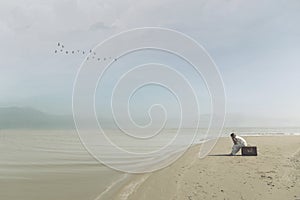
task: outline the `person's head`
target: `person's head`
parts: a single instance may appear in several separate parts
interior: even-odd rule
[[[235,133],[231,133],[230,137],[231,135],[231,138],[235,138],[236,136],[236,134]]]

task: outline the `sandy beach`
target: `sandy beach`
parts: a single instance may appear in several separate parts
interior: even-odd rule
[[[258,146],[258,157],[232,156],[224,156],[224,154],[229,153],[231,149],[231,142],[230,138],[224,138],[220,139],[209,156],[202,159],[198,158],[199,145],[194,146],[187,151],[184,156],[168,167],[154,173],[137,175],[121,189],[117,193],[114,199],[145,200],[174,200],[225,199],[242,199],[246,200],[251,199],[270,199],[274,200],[291,199],[295,200],[300,198],[300,136],[263,136],[259,137],[245,137],[249,144]]]
[[[198,159],[199,145],[193,146],[173,164],[156,172],[134,175],[115,171],[105,167],[91,157],[82,146],[77,136],[74,132],[59,131],[55,132],[41,131],[18,132],[2,131],[0,135],[0,199],[7,200],[107,200],[167,200],[234,199],[252,199],[290,199],[295,200],[300,198],[299,180],[300,172],[300,136],[257,136],[245,137],[249,144],[258,146],[258,157],[230,156],[223,156],[230,152],[232,144],[230,138],[220,138],[210,155],[202,159]]]

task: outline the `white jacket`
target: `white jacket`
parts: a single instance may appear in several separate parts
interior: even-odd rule
[[[238,145],[243,146],[247,146],[247,144],[246,140],[239,136],[237,136],[235,137],[237,144]]]

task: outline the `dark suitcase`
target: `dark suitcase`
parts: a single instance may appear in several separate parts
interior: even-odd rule
[[[257,147],[255,146],[245,146],[247,147],[242,147],[242,156],[257,156]]]

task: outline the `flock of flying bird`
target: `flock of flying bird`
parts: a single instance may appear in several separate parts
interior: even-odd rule
[[[90,53],[90,56],[86,58],[88,59],[86,60],[93,59],[97,59],[97,61],[101,61],[101,60],[105,61],[111,59],[112,59],[112,57],[108,57],[108,58],[105,57],[101,59],[101,58],[96,56],[96,52],[94,52],[91,50],[87,51],[79,50],[75,51],[77,50],[72,50],[70,51],[65,49],[65,47],[62,43],[58,42],[57,45],[57,47],[60,49],[57,49],[53,52],[56,54],[60,52],[60,53],[71,54],[77,54],[75,53],[85,55],[86,53]],[[113,58],[115,62],[118,59],[114,58]]]

